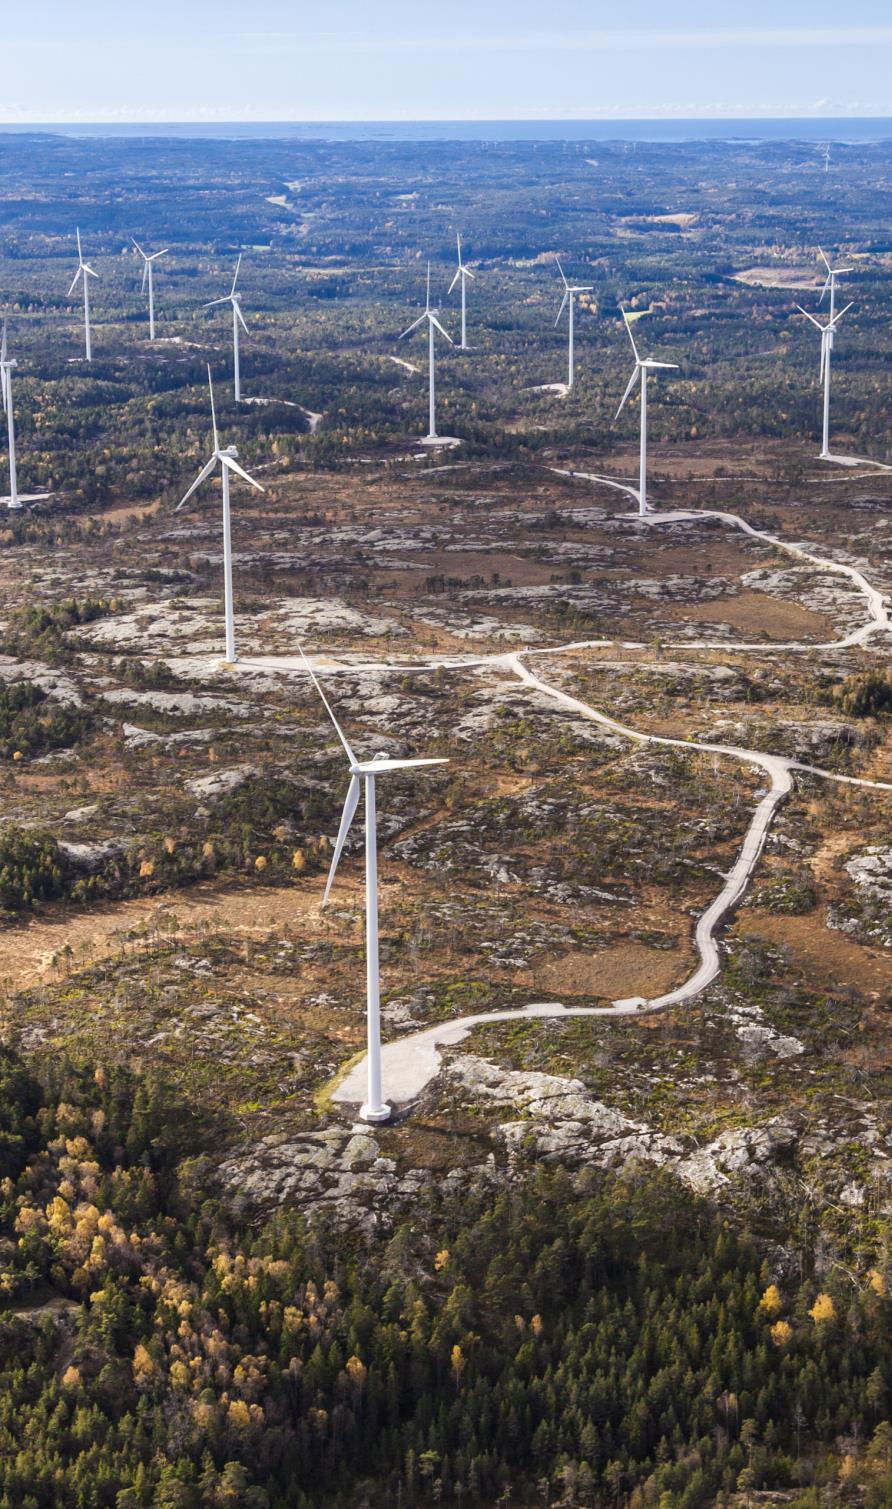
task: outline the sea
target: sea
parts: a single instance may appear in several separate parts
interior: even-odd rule
[[[778,141],[808,141],[855,144],[892,140],[892,118],[856,117],[817,117],[652,119],[427,121],[95,123],[0,124],[0,133],[64,135],[68,137],[216,139],[231,140],[295,140],[333,143],[355,141],[410,142],[443,141],[492,142],[539,142],[638,141],[644,143],[678,143],[704,141],[767,142]]]

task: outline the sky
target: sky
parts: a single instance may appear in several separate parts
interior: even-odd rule
[[[892,11],[887,0],[851,0],[844,6],[823,0],[748,0],[734,8],[719,0],[613,0],[563,0],[552,8],[538,0],[448,0],[438,5],[411,0],[208,0],[38,0],[30,5],[7,3],[0,33],[0,122],[470,120],[892,115]]]

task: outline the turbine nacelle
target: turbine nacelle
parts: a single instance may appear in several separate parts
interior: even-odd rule
[[[820,379],[823,380],[826,370],[828,354],[833,351],[835,334],[840,321],[846,312],[854,306],[852,300],[830,319],[823,324],[801,306],[797,305],[797,310],[807,318],[821,334],[821,346]]]
[[[426,301],[422,314],[400,334],[399,340],[411,334],[423,324],[425,320],[453,345],[452,339],[439,320],[439,307],[432,307],[430,301],[430,264],[428,261],[427,270]]]
[[[614,423],[616,422],[643,373],[660,370],[678,370],[678,364],[661,362],[651,358],[641,358],[636,344],[628,315],[625,309],[621,307],[624,322],[632,347],[634,358],[634,365],[632,374],[615,416]]]
[[[457,245],[458,265],[457,270],[449,286],[448,294],[452,293],[458,283],[467,279],[474,280],[475,274],[468,269],[463,262],[462,253],[461,234],[457,232]]]
[[[592,291],[594,285],[571,285],[565,275],[559,258],[555,257],[556,261],[564,287],[564,292],[555,323],[555,327],[559,324],[565,308],[575,295]]]
[[[358,806],[361,780],[392,772],[448,763],[444,758],[399,759],[390,757],[385,752],[378,752],[371,761],[357,759],[300,644],[299,650],[303,663],[324,706],[347,757],[350,779],[331,865],[321,905],[326,905],[344,847]]]
[[[202,468],[197,477],[174,510],[179,511],[219,464],[224,471],[238,475],[259,493],[265,491],[262,485],[256,482],[237,461],[238,449],[234,446],[221,447],[217,429],[215,406],[211,370],[208,364],[208,377],[212,418],[213,450],[210,458]]]
[[[81,238],[78,227],[76,233],[78,253],[78,267],[69,289],[68,296],[72,295],[81,277],[85,283],[88,276],[98,279],[99,275],[95,271],[83,258]]]
[[[835,278],[852,272],[856,269],[851,266],[832,267],[828,258],[822,249],[818,248],[820,256],[827,270],[827,276],[818,302],[823,302],[828,291],[833,289],[835,285]]]

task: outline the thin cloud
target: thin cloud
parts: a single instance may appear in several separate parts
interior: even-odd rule
[[[806,26],[793,28],[750,27],[649,30],[645,28],[531,32],[506,37],[503,33],[440,33],[432,35],[383,35],[379,32],[290,31],[247,31],[230,34],[232,40],[263,45],[293,47],[305,53],[344,52],[378,53],[488,51],[502,52],[583,51],[722,50],[727,48],[782,49],[858,47],[892,47],[892,26]]]

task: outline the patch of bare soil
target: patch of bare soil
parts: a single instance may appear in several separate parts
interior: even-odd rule
[[[803,916],[761,914],[748,910],[737,921],[736,930],[741,937],[754,936],[788,951],[791,965],[790,973],[809,986],[826,987],[830,982],[835,989],[852,989],[874,995],[888,992],[892,985],[892,956],[888,951],[861,944],[824,925],[822,910]]]
[[[738,595],[695,604],[671,604],[662,609],[666,617],[675,620],[725,624],[753,635],[766,635],[769,639],[796,640],[805,637],[831,640],[835,634],[834,626],[822,615],[801,605],[772,598],[765,594],[744,589]]]
[[[823,280],[815,276],[809,269],[781,266],[755,266],[733,275],[734,280],[749,286],[795,290],[811,291],[820,287]]]
[[[49,908],[0,929],[0,978],[10,990],[24,989],[56,976],[68,957],[72,968],[119,953],[125,936],[146,929],[163,931],[173,917],[182,928],[208,927],[244,935],[264,937],[279,927],[292,927],[296,920],[317,914],[321,892],[317,883],[303,890],[295,886],[222,890],[209,883],[191,890],[94,907],[88,911]]]
[[[531,972],[536,990],[555,995],[597,996],[617,999],[633,995],[654,996],[666,992],[679,982],[690,961],[681,950],[654,949],[638,942],[616,944],[597,952],[573,951],[545,961]]]

